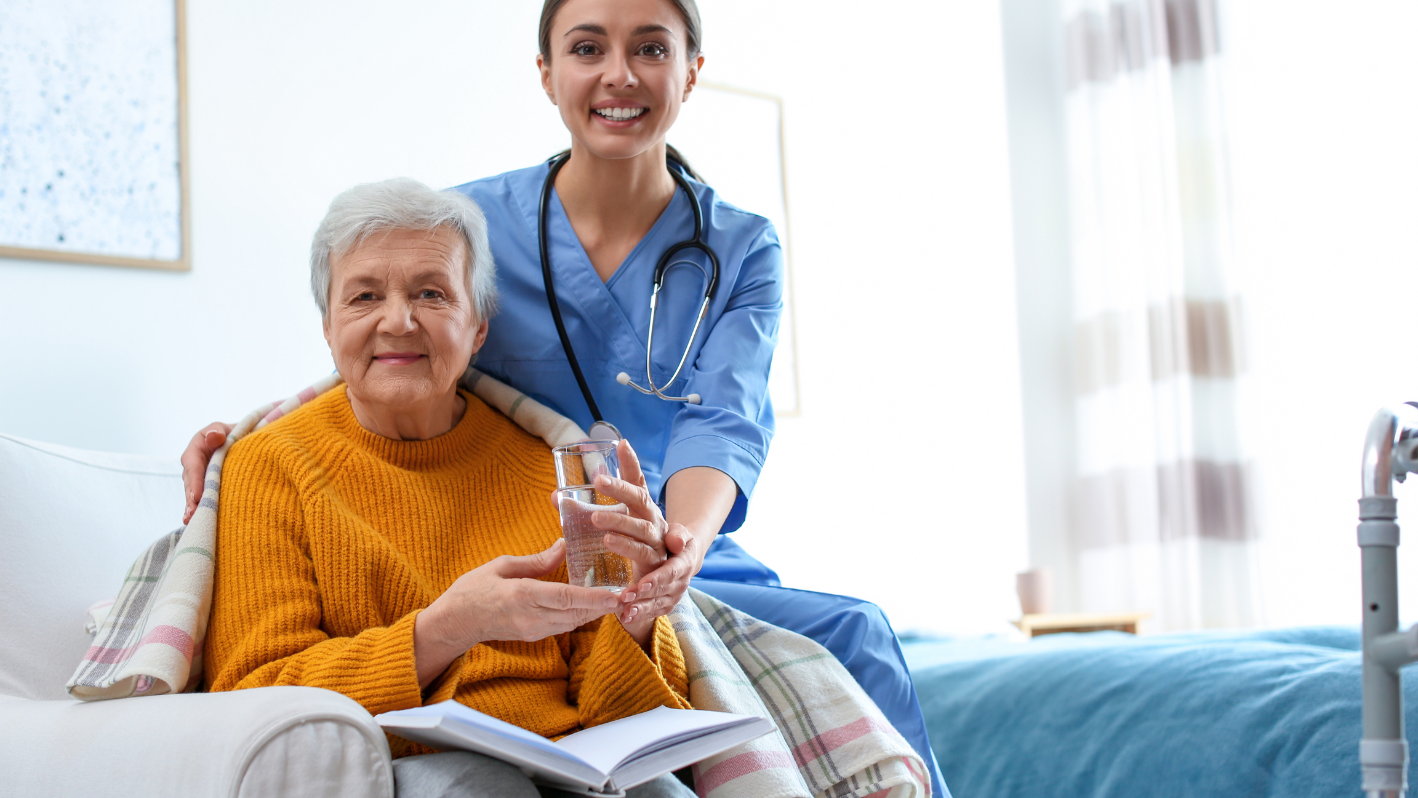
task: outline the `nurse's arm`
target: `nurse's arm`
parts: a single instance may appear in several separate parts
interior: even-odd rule
[[[706,466],[695,466],[678,470],[666,483],[665,493],[666,519],[673,530],[675,523],[683,526],[693,538],[693,544],[667,536],[666,544],[671,555],[661,567],[642,578],[634,590],[633,605],[639,608],[639,617],[650,618],[668,614],[688,589],[691,579],[700,569],[705,555],[734,504],[739,489],[733,479],[718,469]]]

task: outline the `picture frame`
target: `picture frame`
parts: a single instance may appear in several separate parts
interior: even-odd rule
[[[145,0],[113,6],[69,0],[9,0],[0,40],[0,96],[10,152],[0,151],[0,258],[177,271],[191,270],[191,228],[187,104],[185,0]]]

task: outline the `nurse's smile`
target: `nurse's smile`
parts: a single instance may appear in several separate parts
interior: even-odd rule
[[[595,105],[592,109],[592,115],[597,121],[606,126],[615,129],[621,129],[632,127],[645,119],[650,114],[650,109],[642,105],[627,103],[620,101],[606,101]]]

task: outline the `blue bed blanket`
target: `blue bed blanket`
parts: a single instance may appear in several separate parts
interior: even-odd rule
[[[1360,635],[1353,627],[1313,627],[1249,632],[1212,632],[1136,637],[1115,632],[1049,635],[1025,643],[1000,639],[907,642],[903,647],[919,694],[931,740],[950,789],[957,798],[1135,798],[1139,796],[1323,798],[1362,797],[1357,753],[1361,730]],[[1418,671],[1407,670],[1404,681],[1406,721],[1410,736],[1418,721]],[[1418,770],[1410,769],[1410,785],[1418,785]]]

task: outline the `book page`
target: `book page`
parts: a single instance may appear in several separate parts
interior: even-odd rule
[[[560,758],[576,760],[588,765],[592,764],[581,760],[577,756],[540,735],[468,707],[453,700],[448,700],[437,704],[385,713],[377,718],[418,717],[446,717],[524,744]]]
[[[556,742],[557,747],[607,774],[613,773],[616,767],[642,753],[667,747],[678,741],[697,736],[708,731],[737,725],[757,720],[755,716],[740,715],[704,710],[682,710],[659,707],[653,710],[574,733]]]

